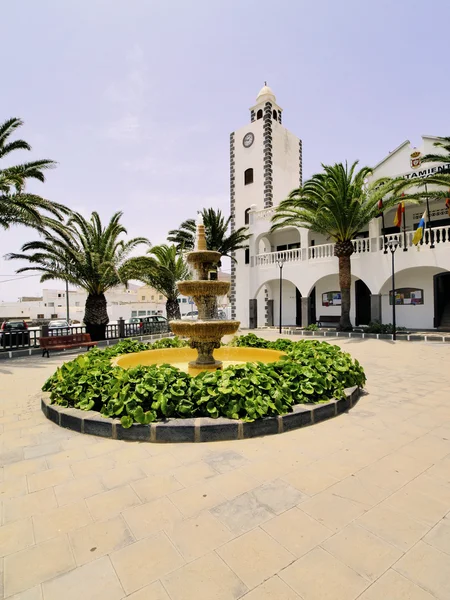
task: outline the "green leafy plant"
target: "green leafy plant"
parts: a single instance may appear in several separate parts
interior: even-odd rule
[[[312,323],[307,326],[307,327],[303,328],[308,331],[317,331],[319,330],[319,326],[317,324],[313,323]]]
[[[249,333],[234,340],[235,345],[283,350],[286,354],[277,362],[266,364],[258,362],[232,366],[213,372],[203,372],[194,377],[170,365],[139,366],[126,370],[112,365],[111,358],[120,354],[158,348],[186,346],[186,342],[177,338],[168,338],[149,344],[127,340],[105,350],[96,349],[62,365],[46,382],[43,389],[50,392],[51,401],[62,406],[97,411],[106,417],[119,418],[124,427],[129,427],[134,423],[146,424],[169,417],[190,418],[205,416],[216,418],[220,416],[251,421],[262,417],[290,412],[294,404],[325,402],[332,398],[342,398],[346,387],[357,385],[363,387],[366,375],[359,363],[338,347],[324,342],[305,340],[297,342],[282,338],[271,343]]]
[[[367,333],[380,334],[393,334],[393,326],[391,323],[387,324],[383,324],[378,321],[374,321],[369,323],[368,327],[363,330]],[[407,331],[405,327],[398,327],[397,325],[396,330],[398,332],[405,332]]]

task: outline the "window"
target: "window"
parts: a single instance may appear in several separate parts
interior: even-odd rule
[[[146,315],[146,311],[145,310],[141,310],[139,311],[138,312],[138,316],[144,316]]]
[[[249,264],[250,262],[250,253],[249,248],[246,248],[245,251],[245,264]]]
[[[61,294],[59,292],[57,296],[59,298],[61,298]]]
[[[54,307],[54,302],[49,302],[48,305],[48,307]]]
[[[44,314],[37,314],[37,319],[44,319]]]
[[[131,312],[131,317],[136,317],[137,315],[137,310],[136,312],[135,310]]]
[[[278,119],[278,114],[276,110],[273,110],[273,119],[276,120]]]
[[[187,303],[187,298],[183,298],[182,301],[182,303]]]
[[[411,288],[397,288],[395,291],[395,305],[408,305],[412,306],[424,304],[424,296],[423,289]],[[389,293],[389,302],[392,306],[392,289]]]
[[[262,109],[261,109],[257,111],[257,120],[261,119],[263,117],[263,113]]]
[[[247,169],[246,169],[244,173],[244,185],[252,184],[254,179],[253,178],[253,169],[251,168]]]
[[[181,298],[177,298],[177,302],[180,303],[181,303]]]
[[[162,301],[163,299],[163,295],[159,295],[159,300]]]
[[[79,307],[80,306],[80,302],[75,302],[75,307]]]
[[[248,207],[245,211],[245,216],[244,220],[246,225],[249,224],[249,213],[251,209],[249,208]]]
[[[51,315],[51,319],[56,319],[58,318],[58,314],[56,313],[52,314]]]
[[[145,296],[141,296],[141,301],[145,301]]]
[[[155,297],[153,294],[151,297],[152,302],[153,300],[154,302]]]

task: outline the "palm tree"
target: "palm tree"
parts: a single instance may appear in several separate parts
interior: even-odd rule
[[[42,240],[29,242],[23,245],[20,253],[8,254],[7,259],[27,260],[32,266],[17,269],[18,273],[32,270],[42,272],[41,283],[50,280],[62,280],[81,288],[88,294],[85,306],[84,322],[86,326],[86,331],[94,341],[105,339],[106,327],[109,321],[107,310],[106,291],[120,284],[127,284],[129,278],[127,277],[130,252],[140,244],[150,244],[146,238],[134,238],[127,241],[118,238],[127,231],[120,223],[121,212],[115,213],[105,228],[102,224],[99,214],[94,212],[88,221],[80,213],[73,213],[66,225],[54,226],[51,231],[44,231]]]
[[[219,251],[223,257],[224,255],[233,259],[233,254],[236,250],[244,248],[249,244],[246,243],[250,236],[247,228],[242,227],[233,232],[228,234],[231,218],[225,219],[221,211],[210,208],[201,211],[205,228],[207,246],[208,250]],[[190,250],[194,248],[196,231],[196,221],[193,219],[189,219],[181,223],[179,229],[169,231],[168,237],[168,241],[175,243],[178,250]]]
[[[153,246],[148,252],[148,256],[130,259],[129,263],[129,267],[130,278],[139,280],[155,289],[166,297],[166,311],[168,320],[177,319],[181,319],[180,309],[178,301],[179,292],[177,286],[177,282],[190,278],[190,270],[182,254],[175,245],[165,245]]]
[[[16,165],[0,169],[0,226],[6,229],[11,225],[21,224],[41,229],[49,218],[46,213],[61,219],[61,214],[68,214],[68,209],[61,205],[47,200],[37,195],[24,192],[27,181],[31,179],[45,182],[44,172],[56,166],[55,161],[44,159]],[[10,137],[23,123],[22,119],[12,118],[0,124],[0,161],[16,150],[31,150],[30,145],[25,141],[20,139],[9,142]]]
[[[393,195],[386,197],[394,189],[396,180],[385,178],[377,180],[369,185],[366,181],[372,170],[366,166],[356,172],[357,160],[349,169],[347,164],[339,163],[331,166],[323,165],[324,171],[314,175],[304,183],[303,187],[293,190],[289,196],[279,204],[272,219],[273,225],[271,231],[288,226],[303,227],[324,235],[335,242],[334,253],[339,262],[339,280],[341,292],[341,313],[339,329],[344,331],[351,330],[350,309],[351,265],[350,258],[354,251],[352,240],[370,221],[378,216],[380,212],[378,205],[379,200],[383,200],[382,210],[386,210],[398,203],[398,198]]]

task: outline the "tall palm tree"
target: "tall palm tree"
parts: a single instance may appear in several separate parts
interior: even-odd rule
[[[179,292],[177,286],[177,282],[190,278],[190,270],[182,254],[175,245],[164,245],[155,246],[150,249],[147,256],[130,259],[128,269],[129,267],[130,278],[137,279],[154,288],[166,297],[166,307],[167,317],[169,320],[182,318],[178,301]]]
[[[45,178],[44,172],[55,167],[56,163],[48,158],[7,167],[0,169],[0,227],[7,229],[10,225],[21,224],[42,229],[46,222],[47,213],[61,220],[61,214],[68,214],[68,209],[62,205],[52,202],[34,194],[26,193],[25,189],[27,181],[32,179],[44,182]],[[4,159],[15,150],[31,150],[31,146],[26,141],[19,139],[10,142],[10,137],[24,122],[18,118],[11,118],[0,125],[0,160]]]
[[[121,212],[115,213],[107,225],[103,227],[99,214],[94,212],[88,221],[80,213],[73,213],[66,225],[54,226],[52,231],[43,231],[43,239],[29,242],[23,245],[20,253],[8,254],[7,259],[27,260],[32,265],[18,269],[18,273],[31,270],[42,272],[41,282],[52,280],[62,280],[81,288],[87,292],[84,320],[86,330],[94,341],[105,339],[106,327],[109,321],[105,292],[120,284],[127,284],[129,253],[140,244],[150,244],[146,238],[134,238],[127,241],[119,238],[127,233],[125,227],[120,224]]]
[[[225,219],[221,211],[208,208],[201,211],[205,227],[206,241],[208,250],[219,251],[221,255],[233,258],[232,254],[238,249],[245,248],[248,244],[246,243],[250,236],[247,228],[242,227],[231,233],[229,233],[231,218]],[[178,249],[190,250],[194,248],[196,231],[196,221],[193,219],[189,219],[181,223],[179,229],[169,231],[168,237],[168,241],[175,243]]]
[[[324,235],[335,243],[334,252],[339,262],[339,280],[341,292],[341,314],[339,328],[344,331],[351,330],[350,309],[351,265],[350,258],[354,251],[352,240],[370,221],[378,216],[380,212],[378,205],[379,200],[383,200],[382,210],[387,210],[399,202],[395,195],[387,196],[395,187],[396,180],[385,178],[377,180],[369,185],[366,181],[372,170],[366,166],[356,172],[358,160],[349,167],[340,163],[331,166],[323,165],[324,171],[314,175],[300,188],[293,190],[289,196],[279,204],[272,219],[272,231],[287,226],[303,227]]]

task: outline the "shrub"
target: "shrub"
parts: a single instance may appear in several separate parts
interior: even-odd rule
[[[368,327],[363,330],[367,333],[382,334],[393,334],[393,325],[389,323],[390,324],[383,324],[378,321],[374,321],[369,323]],[[397,325],[396,330],[398,332],[405,332],[407,331],[405,327],[398,327]]]
[[[238,346],[267,347],[286,351],[286,355],[276,363],[252,363],[231,366],[219,371],[201,373],[193,377],[171,365],[140,366],[126,370],[112,365],[110,359],[120,353],[135,352],[154,348],[186,346],[186,342],[171,337],[151,344],[125,341],[103,351],[96,349],[62,365],[46,382],[43,389],[49,391],[52,402],[85,410],[95,410],[108,417],[120,418],[123,426],[128,428],[134,422],[147,424],[156,420],[171,417],[194,417],[207,416],[215,418],[220,416],[251,421],[261,417],[289,412],[293,404],[325,402],[332,398],[343,398],[345,388],[355,385],[363,386],[365,382],[364,371],[357,361],[338,347],[324,342],[306,340],[295,342],[284,339],[269,342],[249,333],[234,342]]]
[[[307,326],[307,327],[303,328],[308,331],[317,331],[319,330],[319,326],[317,324],[313,323],[312,323]]]

